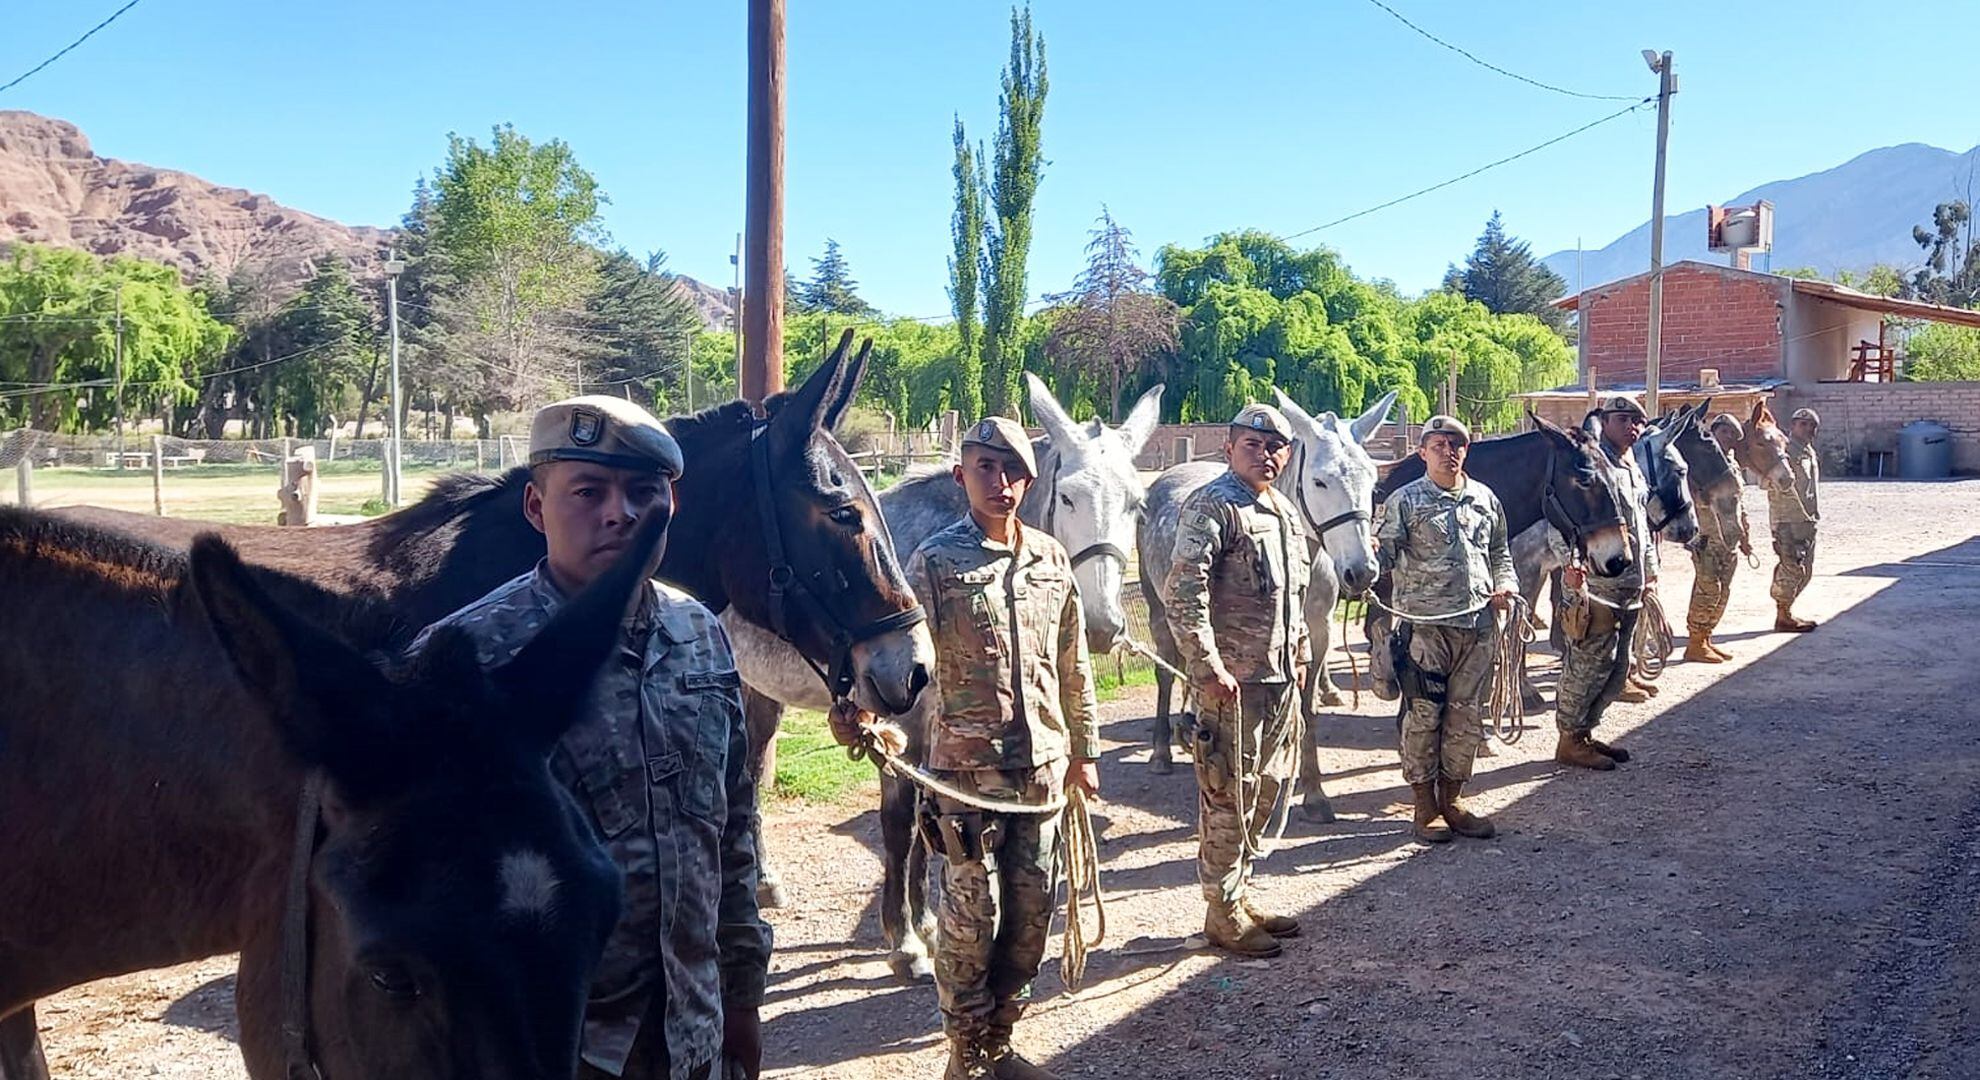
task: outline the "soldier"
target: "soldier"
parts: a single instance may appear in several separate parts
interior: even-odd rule
[[[1459,801],[1483,738],[1481,710],[1493,676],[1492,611],[1506,612],[1517,591],[1503,508],[1492,490],[1462,472],[1469,444],[1469,430],[1457,418],[1432,416],[1420,435],[1418,453],[1425,463],[1425,475],[1401,488],[1386,502],[1376,550],[1384,571],[1392,573],[1392,606],[1414,616],[1405,623],[1409,671],[1400,678],[1405,706],[1400,735],[1401,769],[1414,794],[1414,835],[1429,843],[1449,842],[1453,834],[1489,839],[1496,832],[1488,818],[1467,812]],[[1433,825],[1441,814],[1448,828]]]
[[[1711,640],[1711,635],[1722,618],[1728,601],[1730,585],[1739,564],[1739,555],[1752,555],[1748,518],[1742,505],[1738,510],[1736,523],[1722,519],[1708,499],[1694,500],[1700,531],[1688,547],[1694,566],[1694,582],[1687,618],[1689,641],[1684,655],[1687,660],[1704,663],[1722,663],[1732,656]],[[1720,452],[1732,458],[1732,446],[1743,438],[1743,427],[1731,413],[1722,413],[1711,421],[1709,429]],[[1734,477],[1739,476],[1739,467],[1734,464]]]
[[[1284,415],[1270,405],[1247,405],[1231,422],[1225,447],[1230,469],[1192,494],[1181,510],[1167,590],[1168,619],[1198,705],[1193,754],[1199,787],[1199,879],[1207,904],[1205,936],[1213,944],[1245,957],[1273,957],[1283,951],[1278,939],[1299,934],[1295,919],[1260,911],[1246,894],[1271,814],[1296,766],[1295,691],[1312,657],[1303,607],[1310,565],[1298,510],[1270,485],[1288,463],[1293,430]]]
[[[1794,480],[1786,491],[1768,488],[1769,513],[1777,562],[1770,592],[1777,605],[1776,631],[1800,633],[1812,630],[1816,623],[1792,615],[1791,606],[1810,582],[1819,516],[1817,498],[1819,463],[1813,445],[1821,420],[1812,408],[1798,408],[1792,415],[1786,457]]]
[[[1645,412],[1628,394],[1609,396],[1599,411],[1602,449],[1608,459],[1630,545],[1630,565],[1614,577],[1590,577],[1578,565],[1563,570],[1563,583],[1569,595],[1565,607],[1579,610],[1563,614],[1572,626],[1565,630],[1566,644],[1557,692],[1558,763],[1605,771],[1630,758],[1629,752],[1591,737],[1607,706],[1624,696],[1632,657],[1631,641],[1654,556],[1648,531],[1647,485],[1631,450],[1646,426]]]
[[[619,658],[602,672],[586,713],[552,752],[550,767],[585,810],[624,876],[622,911],[593,980],[581,1046],[582,1076],[680,1080],[760,1074],[760,1016],[772,936],[755,902],[758,872],[753,840],[756,799],[750,773],[738,678],[726,633],[702,603],[656,581],[627,618]],[[457,625],[475,641],[484,667],[507,662],[548,622],[556,609],[611,564],[645,515],[672,515],[674,479],[682,473],[682,450],[660,422],[639,406],[614,397],[589,395],[546,406],[532,420],[523,513],[546,538],[548,554],[536,567],[434,625]]]
[[[921,543],[908,560],[907,575],[929,616],[937,655],[938,712],[931,725],[926,765],[944,783],[986,799],[1043,806],[1058,802],[1069,785],[1097,795],[1099,746],[1093,683],[1070,559],[1054,537],[1021,525],[1016,511],[1037,471],[1031,442],[1016,421],[994,416],[970,427],[952,475],[969,496],[969,513]],[[923,836],[932,851],[945,857],[935,964],[939,1002],[951,1048],[947,1079],[993,1077],[999,1080],[1051,1080],[1052,1074],[1012,1052],[1011,1034],[1045,951],[1052,916],[1060,821],[1057,813],[995,813],[928,791],[920,807]]]

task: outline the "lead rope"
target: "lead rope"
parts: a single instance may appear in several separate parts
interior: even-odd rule
[[[1506,613],[1493,612],[1494,623],[1489,644],[1494,658],[1494,670],[1487,699],[1487,711],[1484,718],[1497,738],[1506,746],[1518,742],[1523,733],[1524,709],[1520,678],[1525,669],[1528,648],[1534,639],[1534,632],[1528,618],[1525,599],[1515,594]],[[1365,598],[1367,603],[1401,621],[1416,622],[1437,622],[1474,614],[1487,608],[1489,597],[1461,610],[1444,613],[1424,614],[1406,612],[1382,602],[1372,591]]]
[[[1641,609],[1632,640],[1632,652],[1645,681],[1654,681],[1662,674],[1675,647],[1673,635],[1656,592],[1654,588],[1643,591]]]

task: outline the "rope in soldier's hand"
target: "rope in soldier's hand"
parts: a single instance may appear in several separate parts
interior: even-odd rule
[[[1524,598],[1514,594],[1505,613],[1494,613],[1494,627],[1490,644],[1494,658],[1493,674],[1487,697],[1487,711],[1484,718],[1496,738],[1506,745],[1516,743],[1523,733],[1524,711],[1522,685],[1528,647],[1534,639],[1534,631],[1527,617],[1527,607]],[[1368,603],[1402,621],[1422,623],[1452,619],[1481,612],[1490,604],[1492,598],[1487,597],[1464,609],[1447,613],[1427,614],[1406,612],[1381,601],[1371,591],[1365,599]]]
[[[1083,985],[1088,955],[1092,948],[1104,943],[1107,925],[1104,901],[1100,886],[1099,852],[1085,793],[1077,786],[1068,792],[1061,820],[1067,891],[1062,949],[1061,979],[1069,991],[1077,992]],[[1090,939],[1080,910],[1087,905],[1093,909],[1096,926]]]
[[[1662,674],[1675,647],[1672,633],[1655,589],[1646,589],[1642,595],[1642,605],[1632,638],[1631,650],[1645,680],[1653,681]]]

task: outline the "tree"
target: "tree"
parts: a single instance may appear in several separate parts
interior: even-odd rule
[[[983,410],[982,377],[983,373],[978,327],[979,276],[983,254],[985,178],[981,150],[972,151],[959,116],[954,125],[954,153],[955,207],[952,218],[953,253],[949,261],[950,295],[959,344],[950,401],[965,418],[979,417]]]
[[[1494,210],[1463,268],[1450,267],[1444,280],[1444,288],[1478,302],[1495,314],[1531,314],[1556,330],[1564,330],[1567,316],[1552,304],[1566,293],[1566,285],[1562,278],[1533,258],[1529,244],[1506,235],[1500,213]]]
[[[1980,329],[1935,323],[1921,327],[1910,334],[1906,343],[1907,360],[1904,369],[1904,378],[1913,381],[1980,381]]]
[[[865,318],[875,316],[878,311],[857,295],[857,284],[836,240],[828,238],[822,256],[813,259],[814,272],[811,279],[799,286],[804,309]]]
[[[1047,346],[1047,354],[1101,375],[1108,383],[1111,421],[1120,422],[1121,381],[1139,373],[1149,358],[1177,347],[1179,311],[1175,303],[1148,287],[1150,275],[1138,265],[1130,234],[1104,207],[1097,227],[1092,231],[1087,249],[1088,263],[1071,292],[1048,298],[1062,307],[1053,320]]]
[[[1913,238],[1925,252],[1925,263],[1913,275],[1910,291],[1914,298],[1948,306],[1968,308],[1980,305],[1980,237],[1976,237],[1971,206],[1964,200],[1954,200],[1935,207],[1931,231],[1919,226],[1914,227]]]
[[[685,406],[689,355],[693,338],[700,327],[700,317],[674,277],[665,267],[665,254],[655,250],[643,262],[620,250],[605,254],[598,268],[599,286],[586,303],[591,348],[585,382],[610,388],[634,386],[639,397],[650,401],[662,411]]]
[[[168,414],[197,400],[196,382],[227,348],[231,330],[208,314],[204,296],[186,287],[175,268],[127,257],[103,260],[82,251],[17,242],[0,263],[0,422],[53,430],[100,430],[115,420],[119,385],[117,311],[122,311],[122,391],[126,415]]]
[[[296,434],[309,437],[323,430],[331,412],[355,403],[369,363],[377,352],[377,319],[372,307],[359,292],[342,258],[330,254],[318,260],[311,277],[274,320],[274,335],[290,360],[275,367],[274,389],[279,410],[295,418]]]
[[[1043,37],[1034,33],[1028,8],[1013,11],[1010,61],[1002,76],[1001,115],[992,164],[989,208],[993,215],[987,225],[981,275],[984,292],[984,337],[982,351],[987,411],[1016,416],[1020,367],[1019,336],[1027,295],[1027,263],[1032,234],[1033,203],[1042,175],[1042,117],[1048,86]]]

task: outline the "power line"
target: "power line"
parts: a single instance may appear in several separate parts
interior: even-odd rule
[[[1450,186],[1525,157],[1628,114],[1654,102],[1656,98],[1652,96],[1531,147],[1484,165],[1452,178],[1314,227],[1284,235],[1280,239],[1289,240],[1325,230],[1389,208]]]
[[[74,41],[26,72],[0,87],[0,93],[4,93],[57,61],[138,4],[142,0],[129,0],[123,6]]]
[[[1412,22],[1381,0],[1367,0],[1374,6],[1385,12],[1414,32],[1432,42],[1463,57],[1477,65],[1501,75],[1541,89],[1571,97],[1596,100],[1627,101],[1635,100],[1632,96],[1594,94],[1571,90],[1542,82],[1495,65],[1458,46],[1439,37]]]

